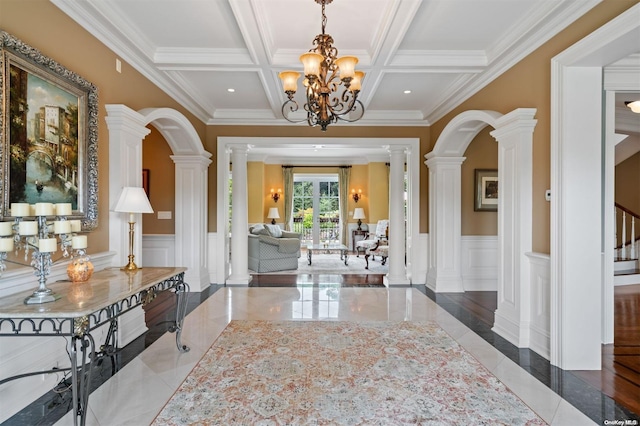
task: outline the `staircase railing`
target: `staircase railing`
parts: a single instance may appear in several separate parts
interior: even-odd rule
[[[635,226],[636,219],[640,219],[640,215],[617,203],[614,203],[615,227],[615,255],[617,260],[632,259],[637,259],[639,250],[640,238],[636,233]],[[627,221],[630,221],[630,233],[627,235]],[[618,229],[620,229],[620,234],[618,234]],[[619,246],[618,241],[622,241]]]

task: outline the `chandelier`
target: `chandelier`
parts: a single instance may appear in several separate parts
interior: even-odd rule
[[[364,115],[364,105],[357,99],[361,88],[361,83],[364,77],[364,72],[354,70],[359,58],[353,56],[345,56],[337,58],[338,50],[333,45],[333,38],[324,32],[327,20],[325,13],[325,5],[330,3],[334,0],[314,0],[322,6],[322,33],[316,36],[313,42],[314,47],[299,57],[304,67],[304,83],[306,94],[306,102],[304,106],[307,115],[306,119],[294,120],[289,118],[288,114],[298,112],[299,106],[294,98],[297,88],[297,83],[300,73],[295,71],[284,71],[278,74],[284,85],[284,91],[288,98],[282,106],[282,113],[285,119],[291,122],[296,123],[307,121],[310,126],[320,125],[322,131],[326,131],[327,125],[340,121],[353,122],[358,120]]]

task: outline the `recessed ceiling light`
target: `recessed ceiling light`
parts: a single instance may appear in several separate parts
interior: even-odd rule
[[[231,93],[235,92],[235,89],[233,88],[228,88],[227,91]]]
[[[319,149],[323,148],[323,145],[313,145],[315,149]]]
[[[404,90],[404,92],[402,93],[406,94],[410,94],[411,92],[411,90]]]

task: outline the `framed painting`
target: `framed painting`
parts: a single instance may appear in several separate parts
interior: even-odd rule
[[[475,196],[474,211],[497,211],[499,190],[498,183],[498,171],[495,169],[475,169]]]
[[[97,224],[98,199],[97,136],[98,105],[97,88],[83,78],[7,33],[0,31],[0,183],[0,220],[10,217],[10,203],[72,203],[72,218],[81,219],[85,230],[93,229]]]

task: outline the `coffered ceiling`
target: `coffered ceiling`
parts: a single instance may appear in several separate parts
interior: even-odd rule
[[[286,69],[303,70],[297,57],[310,49],[313,38],[321,32],[321,7],[313,0],[51,0],[59,8],[200,119],[209,124],[281,125],[289,123],[282,118],[281,107],[285,99],[278,73]],[[326,7],[327,22],[326,32],[333,36],[339,55],[354,55],[360,58],[358,68],[366,72],[361,94],[366,113],[356,125],[429,125],[447,113],[597,4],[598,0],[335,0]]]

